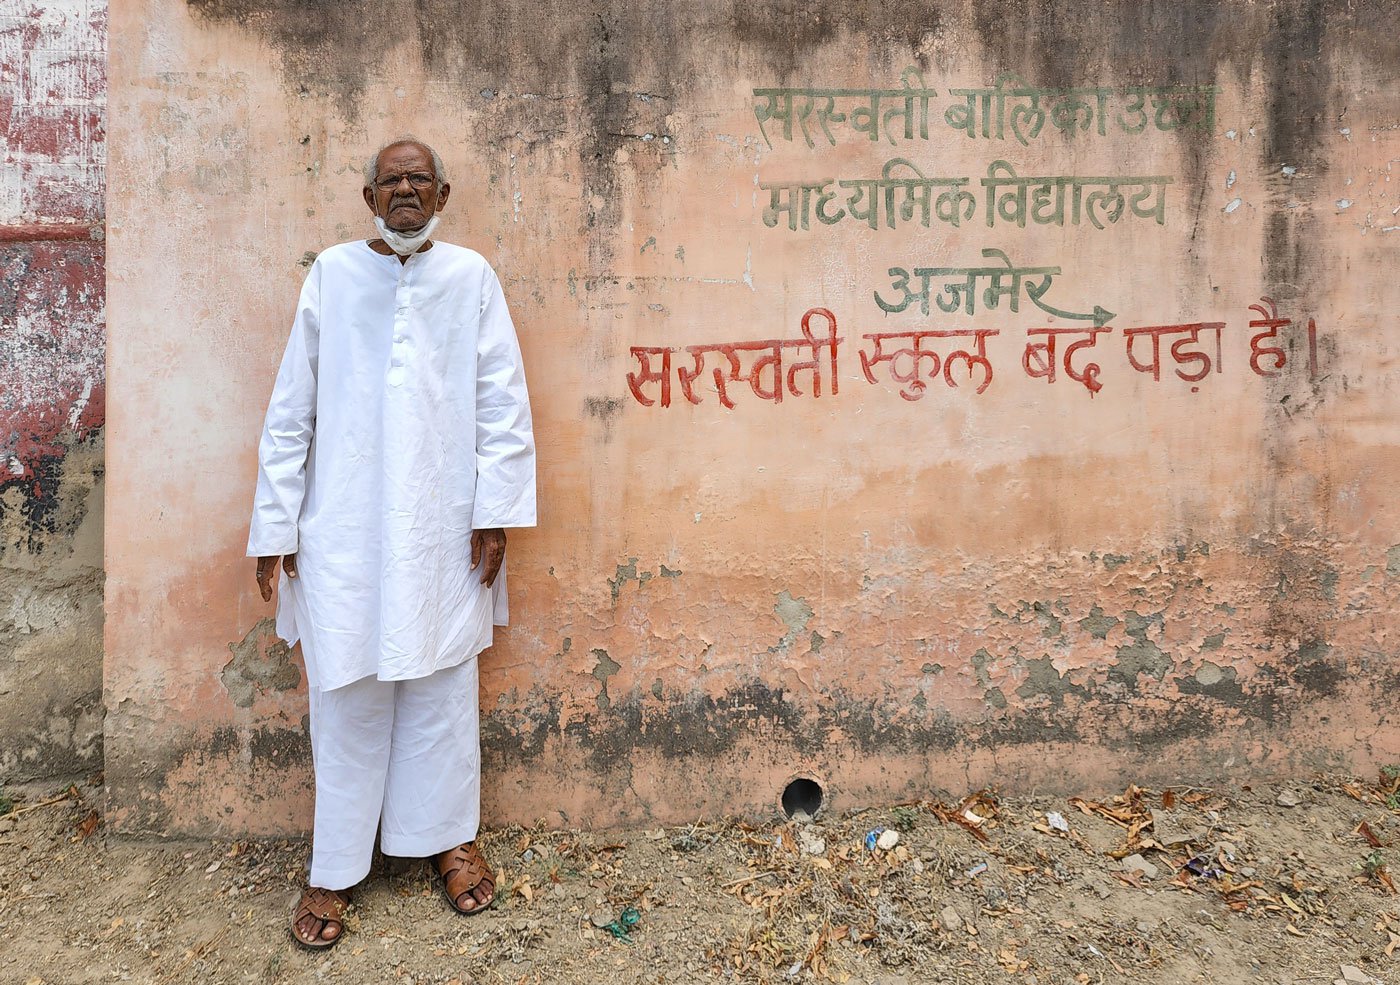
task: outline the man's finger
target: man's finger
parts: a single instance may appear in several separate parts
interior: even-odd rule
[[[474,531],[471,536],[470,540],[471,552],[471,561],[470,570],[475,570],[479,564],[481,551],[481,535],[478,531]]]
[[[504,545],[493,543],[488,550],[488,561],[486,573],[483,578],[483,582],[488,587],[492,587],[501,567],[505,551]]]
[[[282,558],[282,566],[284,570],[289,578],[296,578],[298,573],[295,554],[287,555]]]

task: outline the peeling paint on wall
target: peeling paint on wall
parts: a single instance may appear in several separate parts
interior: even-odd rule
[[[105,155],[105,73],[106,5],[82,0],[16,4],[0,22],[0,190],[0,600],[0,671],[0,781],[93,773],[101,767],[102,491],[104,472],[105,374],[103,198]]]
[[[276,635],[274,621],[271,617],[262,618],[240,641],[227,644],[234,657],[223,668],[221,678],[234,705],[240,708],[251,708],[258,694],[271,690],[284,691],[297,688],[301,681],[301,670],[290,660],[290,647]]]

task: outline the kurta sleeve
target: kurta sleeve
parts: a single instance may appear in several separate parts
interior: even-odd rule
[[[499,280],[488,264],[483,274],[482,297],[478,336],[476,416],[477,475],[472,524],[473,529],[535,526],[536,520],[535,451],[530,408],[520,349]]]
[[[259,447],[259,468],[247,552],[250,557],[293,554],[298,550],[298,524],[305,490],[307,458],[315,426],[319,337],[319,300],[320,264],[313,264],[302,288],[294,321],[269,403]]]

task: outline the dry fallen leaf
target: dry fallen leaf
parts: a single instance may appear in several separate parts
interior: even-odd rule
[[[1384,951],[1386,957],[1392,957],[1398,946],[1400,946],[1400,936],[1392,932],[1389,932],[1389,942]]]
[[[1359,834],[1371,847],[1376,848],[1382,847],[1382,843],[1369,826],[1367,822],[1363,819],[1354,831]]]
[[[78,832],[81,839],[86,839],[95,831],[101,821],[97,811],[93,809],[78,826]]]
[[[1173,791],[1169,790],[1163,791],[1161,799],[1163,808],[1169,810],[1175,807],[1176,797]]]

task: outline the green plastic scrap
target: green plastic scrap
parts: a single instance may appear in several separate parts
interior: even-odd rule
[[[613,935],[617,939],[629,945],[633,943],[629,931],[639,923],[641,915],[637,909],[629,906],[622,911],[618,919],[607,924],[603,928]]]

